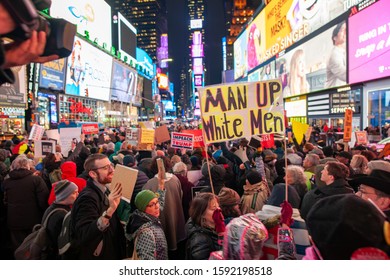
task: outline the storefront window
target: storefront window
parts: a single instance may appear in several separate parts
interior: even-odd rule
[[[377,127],[383,127],[386,123],[390,123],[390,89],[384,89],[380,90],[372,91],[368,92],[368,107],[369,129],[372,130]]]

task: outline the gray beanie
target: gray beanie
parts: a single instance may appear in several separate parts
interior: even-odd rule
[[[57,183],[54,187],[54,190],[56,198],[55,201],[58,202],[62,201],[69,197],[75,190],[78,190],[78,188],[76,184],[67,180],[63,180],[58,182]]]

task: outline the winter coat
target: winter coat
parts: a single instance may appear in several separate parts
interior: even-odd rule
[[[192,199],[192,189],[194,186],[194,184],[190,182],[186,176],[183,176],[179,174],[176,174],[176,175],[179,180],[180,181],[183,193],[182,204],[183,209],[185,218],[185,221],[187,221],[189,217],[189,209],[190,203]]]
[[[98,228],[98,220],[109,205],[108,199],[102,191],[94,184],[93,180],[87,180],[87,185],[79,195],[74,204],[71,211],[72,229],[75,234],[75,242],[77,243],[79,252],[75,258],[78,259],[87,259],[118,260],[126,257],[125,246],[126,244],[123,227],[118,217],[116,211],[111,217],[108,228],[102,231]]]
[[[211,252],[216,251],[222,250],[222,246],[218,242],[218,237],[217,232],[200,226],[194,223],[190,217],[186,225],[187,234],[188,238],[186,246],[186,259],[191,260],[208,260]]]
[[[132,242],[132,249],[135,244],[136,246],[136,251],[140,260],[168,260],[168,247],[164,232],[159,218],[158,218],[136,209],[132,214],[126,226],[126,238]],[[160,211],[164,208],[165,192],[159,192]],[[136,244],[133,243],[138,236]]]
[[[319,200],[325,197],[341,194],[354,194],[353,190],[347,183],[344,179],[337,179],[331,184],[324,187],[320,187],[310,191],[304,196],[301,207],[300,212],[303,219],[306,219],[307,215],[314,204]]]
[[[164,209],[160,212],[160,218],[162,225],[167,241],[169,250],[176,250],[178,242],[185,240],[186,236],[185,229],[185,221],[184,214],[182,206],[182,199],[183,195],[180,182],[178,178],[174,174],[166,173],[165,189],[166,191],[165,201],[165,205]],[[150,190],[157,193],[158,187],[158,180],[157,175],[151,179],[144,185],[143,190]]]
[[[67,180],[76,184],[78,188],[79,193],[83,190],[86,185],[87,181],[85,179],[81,178],[77,178],[77,168],[75,163],[70,161],[65,161],[60,167],[60,168],[62,172],[62,180]],[[55,196],[54,189],[57,183],[57,182],[52,185],[48,201],[49,206],[50,205],[54,202],[56,197]]]
[[[241,198],[241,208],[242,214],[253,213],[254,213],[262,209],[263,205],[265,204],[267,200],[270,195],[270,191],[266,182],[262,181],[253,185],[247,182],[247,183],[244,187],[244,193]]]
[[[5,203],[7,210],[7,221],[9,229],[14,230],[31,230],[35,224],[41,223],[42,216],[48,206],[47,201],[49,193],[45,183],[41,177],[33,175],[32,171],[25,169],[18,169],[10,171],[8,179],[4,180],[3,185],[5,194]]]

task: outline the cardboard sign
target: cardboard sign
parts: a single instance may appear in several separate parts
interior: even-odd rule
[[[122,199],[130,203],[130,202],[137,178],[138,172],[138,170],[119,164],[117,164],[115,168],[110,188],[111,189],[118,183],[120,183],[122,187]]]
[[[178,148],[184,148],[189,150],[193,150],[194,144],[194,135],[190,134],[180,133],[176,132],[172,132],[171,137],[171,147]]]
[[[139,134],[138,149],[141,150],[152,150],[154,145],[155,130],[153,129],[148,129],[143,128],[139,129]]]
[[[366,131],[357,131],[355,132],[356,138],[356,144],[359,145],[364,145],[368,144],[368,136]]]
[[[126,128],[126,141],[133,146],[138,146],[139,129],[137,128]]]
[[[56,141],[54,140],[39,140],[34,142],[34,156],[38,158],[45,157],[47,154],[56,152]]]
[[[194,136],[194,148],[200,148],[205,147],[205,144],[203,140],[202,130],[200,129],[196,129],[198,130],[182,130],[182,133],[189,134],[195,135]]]
[[[160,144],[164,142],[169,141],[171,139],[170,136],[168,129],[166,125],[164,125],[157,128],[156,127],[155,134],[155,142],[156,144]]]
[[[28,139],[30,140],[37,141],[41,140],[43,135],[45,131],[44,127],[36,124],[34,124],[32,128]]]
[[[56,140],[57,144],[60,144],[60,135],[58,129],[53,129],[51,130],[47,130],[45,131],[46,135],[49,140],[51,139]]]
[[[72,127],[70,128],[60,128],[60,133],[61,149],[62,155],[65,157],[67,157],[69,152],[71,149],[72,142],[74,138],[78,141],[80,141],[81,129],[80,127]]]
[[[343,142],[349,142],[351,141],[352,133],[352,127],[353,111],[350,109],[346,109],[345,113],[344,122],[344,131]]]
[[[282,86],[280,80],[271,80],[262,82],[239,83],[211,86],[197,89],[200,95],[203,128],[206,144],[244,138],[250,139],[251,136],[256,135],[271,134],[280,132],[284,133],[285,129],[284,107],[283,102]]]
[[[99,129],[98,124],[83,124],[82,127],[82,133],[86,135],[94,134],[98,134],[99,133]]]

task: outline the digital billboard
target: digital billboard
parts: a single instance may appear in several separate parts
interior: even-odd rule
[[[247,35],[246,31],[243,31],[241,35],[237,38],[233,45],[234,51],[234,79],[236,80],[245,77],[247,74],[247,43]]]
[[[114,61],[113,65],[111,87],[111,96],[110,101],[117,101],[121,102],[130,103],[130,101],[136,105],[141,105],[140,101],[134,102],[135,97],[137,94],[136,90],[137,88],[137,75],[136,71],[130,68],[125,66],[120,62]]]
[[[265,13],[259,17],[264,16],[265,22],[265,40],[262,40],[264,53],[260,57],[262,62],[274,56],[306,36],[329,22],[345,12],[343,1],[337,0],[308,1],[304,0],[276,0],[269,3],[260,14]]]
[[[134,60],[136,60],[137,37],[137,31],[135,27],[129,22],[126,19],[121,13],[118,13],[118,50],[124,53]]]
[[[390,76],[390,47],[389,34],[390,28],[388,15],[385,11],[390,9],[390,1],[380,1],[361,11],[349,19],[349,82],[351,84]]]
[[[26,107],[27,86],[26,81],[26,66],[15,67],[11,68],[13,72],[15,78],[15,82],[13,84],[5,83],[0,86],[0,105],[3,106],[22,107]]]
[[[260,64],[265,61],[261,56],[264,55],[266,43],[265,45],[265,25],[266,25],[265,21],[264,12],[262,12],[250,23],[246,29],[247,37],[246,35],[247,41],[246,45],[247,49],[247,62],[248,72]]]
[[[65,91],[66,94],[81,96],[108,101],[110,94],[110,87],[112,64],[112,57],[81,39],[76,37],[72,53],[67,60],[66,82]]]
[[[283,96],[284,98],[332,87],[341,86],[346,84],[346,21],[341,22],[301,45],[289,51],[277,59],[276,64],[276,75],[281,81],[283,89]]]
[[[144,69],[146,69],[146,74],[150,77],[155,76],[155,66],[150,56],[143,50],[139,48],[137,48],[136,51],[136,56],[138,65],[139,65]]]
[[[59,60],[55,60],[42,64],[41,65],[40,70],[39,87],[42,88],[50,89],[55,90],[64,90],[65,74],[66,64],[66,60],[64,59],[57,59]]]
[[[83,36],[85,36],[85,30],[89,33],[90,40],[93,41],[97,38],[100,46],[101,44],[106,43],[109,50],[112,45],[111,14],[111,7],[103,0],[69,0],[65,1],[61,0],[53,0],[50,9],[50,15],[55,18],[63,18],[72,23],[77,25],[77,32]]]

